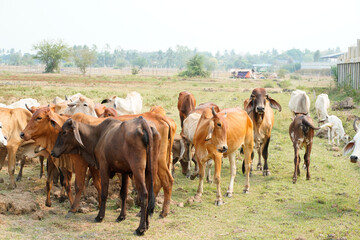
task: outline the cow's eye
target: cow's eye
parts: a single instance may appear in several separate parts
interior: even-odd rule
[[[43,118],[41,117],[36,118],[37,121],[39,121]]]
[[[84,103],[83,106],[87,107],[89,105],[86,103]]]
[[[221,127],[221,123],[217,123],[217,126]]]

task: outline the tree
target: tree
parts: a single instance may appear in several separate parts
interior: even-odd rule
[[[43,40],[43,41],[33,46],[33,49],[37,51],[36,55],[33,58],[38,59],[46,65],[45,70],[46,73],[60,72],[60,62],[68,57],[70,53],[69,49],[65,43],[61,40],[56,41],[52,40]]]
[[[314,54],[314,59],[313,57],[314,61],[314,62],[318,62],[320,58],[320,52],[318,49]]]
[[[147,65],[147,61],[144,57],[140,57],[140,56],[136,58],[132,61],[133,66],[136,66],[140,68],[138,69],[142,69],[145,66]]]
[[[96,58],[96,52],[94,49],[90,49],[86,46],[82,47],[79,47],[75,48],[74,46],[73,55],[74,61],[76,66],[79,68],[83,75],[85,75],[88,68],[89,67],[95,62]]]
[[[207,77],[209,76],[209,72],[204,70],[204,64],[203,57],[197,54],[190,58],[186,65],[187,70],[184,71],[179,74],[179,76],[186,77]]]

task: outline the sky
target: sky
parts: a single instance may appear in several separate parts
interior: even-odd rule
[[[22,52],[32,52],[33,45],[43,40],[60,39],[70,45],[97,45],[98,50],[103,50],[108,43],[113,51],[115,48],[132,49],[143,51],[165,51],[169,48],[175,49],[176,45],[187,46],[192,49],[196,48],[200,51],[220,52],[233,49],[237,53],[257,53],[275,48],[281,52],[292,48],[318,50],[340,47],[342,51],[347,51],[348,46],[354,46],[360,37],[360,0],[303,0],[299,1],[291,0],[223,0],[219,1],[207,0],[103,0],[99,1],[89,0],[63,0],[59,1],[47,0],[0,0],[0,48],[22,50]]]

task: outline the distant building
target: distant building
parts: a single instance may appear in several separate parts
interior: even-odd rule
[[[301,64],[301,69],[331,69],[331,67],[336,65],[336,62],[304,62],[302,63]]]

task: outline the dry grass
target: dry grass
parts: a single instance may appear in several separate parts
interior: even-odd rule
[[[98,102],[108,96],[114,95],[125,96],[128,91],[136,90],[142,94],[144,102],[144,112],[154,105],[162,105],[169,116],[179,123],[177,107],[177,98],[180,91],[187,90],[194,94],[198,103],[212,101],[223,107],[243,106],[243,100],[249,96],[252,88],[271,83],[275,88],[267,88],[270,95],[284,107],[282,112],[275,112],[275,124],[272,134],[269,153],[269,165],[271,173],[270,177],[263,177],[260,172],[254,171],[249,194],[241,194],[245,179],[240,170],[242,156],[237,156],[238,173],[233,198],[225,198],[226,205],[218,207],[214,206],[216,188],[215,184],[205,184],[202,203],[186,204],[187,199],[195,194],[199,181],[186,179],[177,168],[172,198],[174,202],[171,207],[171,213],[166,219],[158,219],[159,207],[150,222],[150,228],[142,239],[294,239],[298,238],[311,239],[338,239],[342,237],[349,239],[360,239],[360,227],[358,223],[360,210],[359,198],[360,170],[358,166],[350,163],[349,158],[328,150],[327,140],[315,138],[312,152],[310,169],[312,178],[306,182],[303,170],[296,185],[292,184],[293,162],[293,151],[288,132],[291,114],[287,107],[290,93],[280,93],[279,81],[272,80],[184,79],[153,77],[140,77],[126,76],[85,78],[76,76],[46,75],[30,75],[0,76],[0,102],[9,103],[20,98],[31,97],[38,99],[45,104],[55,97],[80,92]],[[63,218],[70,206],[67,202],[59,203],[53,198],[53,208],[44,207],[45,197],[44,193],[45,179],[38,179],[39,165],[32,164],[25,169],[23,182],[18,183],[19,190],[31,192],[45,214],[43,220],[33,220],[31,215],[0,215],[0,239],[136,239],[132,234],[138,224],[139,219],[135,216],[139,209],[134,207],[129,210],[127,220],[116,224],[115,199],[108,201],[104,223],[92,223],[97,213],[95,209],[87,214],[77,214],[71,219]],[[313,105],[312,88],[317,87],[323,91],[329,87],[329,80],[306,79],[287,82],[286,87],[290,89],[300,86],[308,91]],[[347,132],[353,137],[354,133],[351,127],[352,122],[346,121],[346,116],[360,114],[358,109],[352,111],[342,112],[331,112],[342,119]],[[224,158],[222,172],[222,192],[225,193],[229,179],[229,161]],[[7,188],[8,179],[6,167],[0,173],[0,177],[5,178],[5,183],[0,184],[0,194],[11,195]],[[185,204],[183,208],[176,205],[181,202]]]

